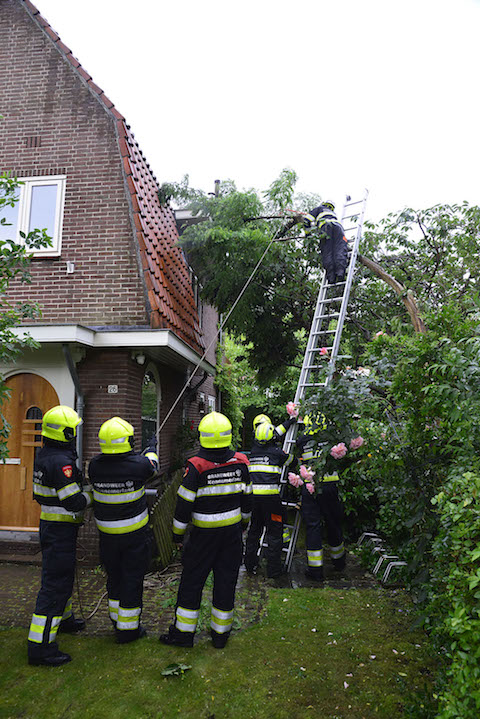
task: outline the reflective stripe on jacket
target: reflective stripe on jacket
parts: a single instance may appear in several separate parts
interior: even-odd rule
[[[173,525],[174,536],[178,541],[186,531],[189,522],[199,529],[211,530],[248,521],[251,514],[251,497],[252,491],[248,468],[249,461],[245,455],[228,449],[211,450],[203,448],[197,455],[189,459],[183,479],[177,493],[177,501]]]
[[[83,482],[83,475],[76,465],[77,453],[72,443],[64,443],[55,440],[45,439],[44,445],[38,452],[34,462],[33,483],[33,497],[41,506],[40,518],[45,521],[58,522],[68,522],[74,524],[80,524],[83,520],[84,511],[91,503],[91,496],[86,492],[82,490]]]
[[[293,454],[287,454],[273,442],[263,445],[254,441],[250,455],[250,464],[248,468],[252,484],[253,495],[270,495],[279,493],[279,484],[283,466],[288,466],[292,462],[294,458]]]
[[[144,485],[146,481],[154,475],[158,466],[158,458],[156,454],[148,452],[148,456],[131,451],[117,455],[103,454],[96,455],[89,464],[89,478],[93,488],[93,501],[95,520],[100,533],[118,535],[130,533],[142,528],[148,523],[149,518]]]

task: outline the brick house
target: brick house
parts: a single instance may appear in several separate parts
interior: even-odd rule
[[[75,407],[85,419],[77,443],[83,466],[98,452],[97,432],[102,422],[117,414],[134,424],[136,449],[141,449],[142,436],[152,436],[168,416],[158,442],[162,474],[169,471],[182,453],[184,432],[196,427],[203,413],[217,406],[214,383],[217,312],[200,304],[193,274],[179,245],[174,211],[157,199],[158,183],[124,118],[29,0],[0,0],[0,150],[0,168],[23,180],[15,209],[11,214],[10,238],[15,231],[46,227],[53,240],[52,247],[35,252],[31,265],[32,284],[11,283],[7,300],[38,302],[43,315],[16,330],[20,334],[27,332],[40,343],[39,349],[24,352],[14,366],[0,368],[11,390],[10,402],[2,409],[12,426],[7,464],[0,466],[0,552],[2,543],[35,538],[40,508],[31,499],[32,470],[35,447],[40,445],[39,420],[45,410],[58,403]],[[85,525],[82,543],[91,546],[97,540],[93,526]],[[176,402],[189,377],[188,388]]]

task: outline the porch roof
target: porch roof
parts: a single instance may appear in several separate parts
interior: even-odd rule
[[[54,325],[32,324],[11,329],[20,339],[28,335],[41,344],[66,344],[98,349],[131,349],[135,356],[143,354],[147,357],[154,359],[168,365],[183,368],[197,365],[211,375],[215,375],[215,367],[205,359],[201,360],[188,344],[181,340],[171,330],[163,329],[151,329],[147,327],[122,327],[94,328],[76,324]]]

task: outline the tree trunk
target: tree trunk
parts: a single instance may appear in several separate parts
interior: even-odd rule
[[[385,282],[392,288],[403,303],[411,319],[415,332],[422,333],[426,333],[426,327],[420,314],[414,296],[410,290],[406,290],[402,284],[389,274],[377,263],[363,256],[357,255],[358,262],[373,272],[378,277]]]

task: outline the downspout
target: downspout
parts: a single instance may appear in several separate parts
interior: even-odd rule
[[[66,361],[75,389],[77,397],[77,413],[83,420],[84,406],[84,395],[79,380],[75,365],[68,344],[61,344]],[[78,456],[77,463],[79,469],[82,469],[83,463],[83,422],[78,426],[77,437],[77,452]]]

